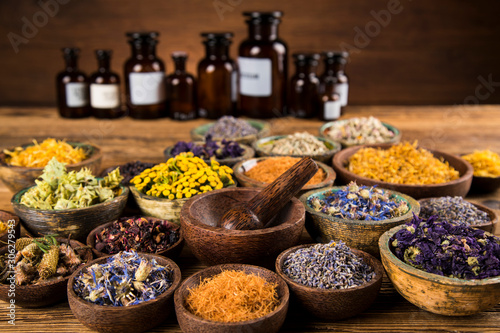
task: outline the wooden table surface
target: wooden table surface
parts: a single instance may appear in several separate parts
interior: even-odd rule
[[[165,119],[150,121],[139,121],[130,119],[108,120],[89,119],[75,120],[60,119],[54,108],[4,108],[0,109],[0,148],[4,149],[29,142],[33,139],[42,140],[47,137],[65,138],[69,140],[87,141],[102,147],[104,156],[102,168],[134,160],[162,162],[164,148],[180,140],[189,140],[191,129],[209,121],[204,119],[182,122]],[[348,107],[347,117],[372,115],[399,128],[403,134],[402,140],[419,141],[420,146],[456,154],[487,148],[500,153],[500,106],[456,106],[401,107],[393,106]],[[382,288],[374,304],[365,312],[353,318],[336,322],[330,322],[316,319],[296,308],[291,308],[282,332],[413,332],[417,331],[438,332],[500,332],[500,304],[488,311],[470,317],[449,317],[433,314],[420,309],[408,302],[396,292],[385,275]],[[15,311],[15,326],[8,324],[7,303],[0,301],[0,332],[90,332],[87,328],[79,323],[73,316],[67,302],[40,309],[25,309],[17,307]],[[282,118],[270,121],[273,134],[286,134],[305,130],[316,135],[322,122],[315,120],[302,120]],[[185,278],[204,267],[186,247],[177,262]],[[466,198],[474,202],[486,203],[500,212],[500,191],[486,195],[470,195]],[[171,318],[150,332],[181,332],[175,318]],[[11,211],[10,201],[12,194],[0,183],[0,209]],[[301,242],[313,242],[305,230]],[[498,225],[495,234],[500,235]]]

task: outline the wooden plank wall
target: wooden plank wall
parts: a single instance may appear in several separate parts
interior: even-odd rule
[[[130,51],[123,34],[128,30],[151,29],[161,32],[158,54],[167,62],[167,72],[172,71],[171,52],[177,50],[189,51],[188,71],[195,72],[197,63],[204,53],[199,33],[203,31],[233,31],[235,35],[231,53],[236,58],[238,45],[247,33],[241,11],[282,9],[285,13],[279,34],[288,43],[290,52],[346,48],[353,53],[347,71],[352,81],[350,103],[359,105],[374,104],[409,104],[500,103],[500,62],[498,58],[500,51],[500,21],[497,17],[500,7],[499,0],[468,1],[464,0],[282,0],[149,0],[145,1],[125,0],[1,0],[0,5],[0,105],[55,105],[54,76],[63,66],[60,48],[66,46],[79,46],[82,50],[81,68],[89,74],[97,67],[93,52],[97,48],[109,48],[114,50],[113,68],[122,75],[122,66]],[[38,24],[33,31],[25,28],[32,23]],[[41,4],[47,5],[49,10],[42,9]]]

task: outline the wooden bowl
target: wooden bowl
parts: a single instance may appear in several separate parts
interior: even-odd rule
[[[170,226],[175,229],[179,232],[179,239],[173,244],[172,244],[167,248],[161,251],[154,253],[156,255],[167,257],[172,259],[176,259],[180,254],[184,245],[184,240],[182,232],[178,224],[173,223],[169,222]],[[116,221],[112,221],[105,224],[99,226],[92,230],[88,235],[86,240],[86,244],[91,247],[93,253],[96,258],[98,258],[115,254],[116,253],[111,253],[101,252],[95,249],[96,239],[96,234],[100,233],[103,229],[108,228]],[[152,217],[144,217],[150,220],[159,220],[159,219]]]
[[[0,234],[0,244],[9,244],[9,235],[11,235],[10,238],[11,241],[14,241],[21,236],[20,221],[19,217],[9,212],[0,209],[0,220],[7,224],[7,230]]]
[[[242,332],[267,333],[278,332],[285,320],[289,303],[289,291],[287,285],[276,273],[261,267],[249,265],[235,264],[227,264],[225,265],[219,265],[206,268],[192,275],[184,281],[180,287],[176,290],[174,298],[175,302],[175,308],[178,322],[183,332],[189,333],[191,332],[196,333],[200,332],[209,333],[237,333]],[[280,303],[274,311],[262,317],[255,319],[246,321],[229,323],[213,321],[204,319],[193,314],[186,308],[186,299],[189,294],[191,289],[197,286],[203,279],[211,277],[220,273],[225,270],[232,270],[243,271],[248,274],[255,274],[265,279],[270,282],[278,284],[277,291]]]
[[[360,176],[347,170],[346,168],[349,158],[360,149],[368,147],[374,148],[389,149],[393,144],[379,144],[373,145],[358,146],[345,149],[335,155],[333,159],[333,167],[337,174],[340,184],[346,184],[352,181],[356,181],[359,185],[366,185],[370,186],[377,185],[383,188],[389,189],[403,193],[413,198],[418,199],[430,197],[451,196],[460,196],[465,197],[469,190],[471,184],[473,171],[472,167],[469,163],[457,156],[439,151],[429,150],[436,158],[442,158],[449,163],[449,165],[458,171],[460,176],[459,179],[444,183],[439,184],[419,185],[413,185],[399,184],[380,181]]]
[[[69,236],[80,241],[85,242],[87,235],[96,227],[102,224],[118,219],[126,204],[129,191],[127,187],[120,185],[121,190],[121,194],[111,200],[91,206],[83,208],[58,210],[45,210],[30,208],[19,203],[22,196],[29,188],[24,189],[16,193],[11,200],[11,203],[15,212],[20,218],[25,229],[31,234],[35,236],[52,234],[56,234],[61,237],[65,237]]]
[[[235,165],[237,163],[244,160],[254,157],[255,153],[254,149],[247,145],[243,144],[239,144],[243,149],[244,151],[242,155],[243,156],[232,158],[227,158],[221,159],[213,158],[222,165],[225,165],[231,167]],[[166,160],[167,160],[172,157],[171,152],[174,147],[175,146],[168,146],[164,151],[164,156]],[[209,165],[210,165],[210,159],[204,159],[205,162]],[[197,144],[201,145],[205,142],[197,142]]]
[[[43,168],[33,168],[14,166],[8,165],[5,160],[6,156],[4,152],[0,152],[0,178],[9,190],[14,193],[31,186],[35,184],[35,180],[43,173]],[[74,147],[80,147],[84,149],[88,157],[88,158],[78,163],[65,166],[68,171],[75,170],[77,171],[84,167],[86,167],[91,170],[93,174],[97,174],[100,167],[103,155],[100,148],[93,145],[75,142],[66,142]],[[23,145],[21,147],[27,147],[33,145],[32,143]],[[10,152],[16,148],[9,148]]]
[[[257,264],[267,267],[273,267],[277,255],[284,250],[297,244],[303,231],[305,220],[305,212],[304,207],[298,199],[294,198],[278,213],[274,221],[266,228],[254,230],[231,230],[216,226],[223,215],[231,208],[238,204],[248,201],[258,193],[261,189],[249,188],[228,188],[209,192],[195,196],[185,203],[182,209],[180,221],[185,240],[192,252],[199,260],[208,265],[213,265],[227,263],[236,263]]]
[[[10,302],[11,299],[15,299],[15,305],[27,308],[35,308],[48,306],[65,300],[67,296],[66,288],[70,275],[69,275],[64,278],[56,281],[49,281],[34,285],[15,285],[15,296],[11,298],[9,294],[10,285],[6,284],[0,284],[0,300],[7,302]],[[90,262],[93,258],[91,249],[85,248],[84,244],[75,240],[70,240],[70,243],[73,248],[80,247],[84,247],[78,250],[76,250],[84,262]],[[5,246],[0,249],[0,255],[7,253],[11,253],[9,246]],[[66,242],[68,239],[60,238],[55,238],[60,242]]]
[[[343,148],[347,148],[357,146],[362,144],[357,144],[348,142],[344,139],[340,139],[338,140],[331,137],[328,133],[332,127],[342,125],[349,121],[351,119],[344,119],[342,120],[338,120],[326,123],[320,127],[319,132],[320,136],[335,141],[340,142]],[[383,126],[385,127],[395,134],[394,137],[382,143],[398,143],[401,138],[401,131],[395,127],[389,124],[382,122]]]
[[[245,175],[245,173],[259,163],[267,159],[275,159],[279,157],[260,157],[258,158],[254,158],[237,163],[233,168],[233,173],[239,184],[243,187],[264,188],[269,184],[259,181],[258,181]],[[295,197],[299,197],[304,193],[311,190],[324,188],[332,185],[336,177],[336,173],[332,168],[321,162],[316,161],[317,165],[325,172],[325,177],[323,181],[319,183],[311,185],[305,185],[299,192]]]
[[[314,246],[314,244],[306,244],[293,247],[281,253],[276,260],[275,269],[278,275],[285,280],[289,287],[292,295],[292,303],[295,299],[307,312],[317,317],[328,320],[333,321],[345,319],[359,314],[369,308],[371,304],[375,301],[381,287],[382,279],[384,270],[382,265],[379,260],[367,253],[356,249],[351,249],[353,253],[362,258],[366,264],[374,269],[375,275],[372,280],[361,286],[343,289],[323,289],[310,287],[296,282],[283,272],[283,266],[286,259],[293,253],[300,249]]]
[[[73,289],[74,282],[75,278],[80,271],[94,264],[101,264],[105,263],[108,257],[99,258],[87,264],[72,274],[67,285],[67,292],[69,305],[73,314],[82,324],[91,329],[101,332],[133,333],[147,331],[161,324],[173,311],[173,297],[174,293],[181,281],[181,271],[174,261],[170,259],[155,255],[141,253],[140,256],[148,258],[150,260],[154,258],[161,266],[169,265],[174,271],[173,276],[174,280],[170,288],[153,300],[147,301],[139,304],[127,306],[108,306],[98,305],[87,301],[79,297]]]
[[[485,177],[473,176],[472,181],[471,187],[471,191],[477,193],[490,193],[496,191],[499,187],[500,189],[500,177]]]
[[[322,142],[328,150],[328,152],[322,154],[310,155],[299,155],[277,154],[269,153],[265,152],[262,148],[266,145],[272,144],[274,141],[288,137],[285,135],[280,135],[278,136],[274,136],[263,138],[258,140],[253,143],[253,147],[257,155],[261,157],[268,156],[280,156],[303,157],[310,156],[315,160],[321,162],[325,164],[330,164],[333,157],[336,153],[340,151],[342,147],[340,143],[331,140],[327,138],[321,137],[315,137]]]
[[[487,213],[490,219],[490,222],[482,224],[470,225],[472,227],[484,230],[491,233],[494,229],[495,225],[498,221],[498,217],[496,213],[491,209],[483,205],[476,203],[475,203],[468,201],[478,209]],[[423,199],[420,199],[419,202],[421,207],[431,200],[434,199],[438,199],[436,198],[427,198]]]
[[[265,121],[249,119],[245,119],[250,125],[258,130],[257,134],[242,137],[234,138],[225,138],[230,139],[239,143],[245,144],[251,146],[252,143],[258,139],[270,135],[270,124]],[[211,122],[206,124],[202,125],[191,130],[190,134],[191,134],[192,141],[205,141],[205,136],[211,126],[215,125],[215,122]],[[215,140],[224,139],[214,137],[213,139]]]
[[[374,221],[343,219],[334,217],[324,213],[316,211],[309,205],[309,199],[315,197],[322,199],[332,191],[337,192],[343,187],[331,187],[324,189],[316,190],[307,192],[301,196],[299,200],[304,204],[306,212],[306,229],[312,238],[316,241],[322,243],[327,243],[332,240],[342,240],[347,246],[367,252],[375,257],[380,258],[378,240],[383,233],[395,226],[403,224],[412,219],[413,214],[418,215],[420,210],[420,204],[414,199],[397,191],[385,190],[397,196],[397,199],[406,201],[409,207],[408,212],[401,216],[381,221]]]
[[[469,280],[446,277],[426,272],[413,267],[403,262],[395,256],[391,249],[389,243],[394,234],[405,226],[398,226],[388,231],[382,235],[379,241],[382,263],[389,278],[397,291],[407,300],[418,307],[430,312],[450,316],[459,316],[472,315],[484,311],[497,305],[500,301],[500,276],[478,280]]]

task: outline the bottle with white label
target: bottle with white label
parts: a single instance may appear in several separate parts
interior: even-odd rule
[[[153,119],[166,116],[165,66],[163,61],[156,56],[156,46],[158,42],[157,38],[160,34],[156,32],[132,32],[126,34],[129,39],[128,41],[131,46],[132,51],[132,55],[125,63],[124,67],[125,91],[127,110],[130,117],[138,119]]]
[[[347,62],[349,56],[349,52],[337,51],[328,51],[323,53],[324,59],[324,72],[320,78],[322,92],[324,88],[324,84],[326,80],[333,80],[335,93],[339,94],[342,106],[343,107],[347,106],[348,102],[349,86],[349,79],[345,72],[345,66]]]
[[[248,38],[240,44],[238,61],[239,73],[239,87],[238,114],[252,118],[270,118],[283,116],[286,110],[287,70],[288,65],[287,58],[287,45],[278,36],[278,25],[283,14],[280,10],[271,12],[244,12],[243,15],[247,17],[246,23],[248,24],[249,32]]]
[[[121,109],[120,96],[120,79],[118,75],[110,70],[110,60],[112,52],[111,50],[96,50],[95,52],[98,63],[98,70],[90,76],[90,104],[93,116],[97,118],[109,118],[107,119],[118,118],[124,114]]]
[[[320,95],[319,100],[319,120],[330,121],[338,119],[343,114],[343,109],[340,95],[335,91],[335,81],[331,77],[327,77],[323,83],[323,90]]]
[[[237,68],[236,63],[229,57],[229,48],[232,42],[233,33],[229,32],[224,32],[220,33],[201,33],[205,47],[205,56],[198,64],[197,70],[198,80],[197,92],[198,112],[199,116],[204,118],[215,119],[228,115],[235,115],[237,95]]]
[[[83,72],[78,69],[77,63],[80,50],[77,48],[64,48],[62,49],[66,66],[65,70],[59,73],[56,78],[57,98],[59,114],[65,118],[81,118],[91,116],[91,111],[89,106],[88,89],[88,78]]]
[[[290,78],[290,84],[288,110],[290,115],[300,118],[308,118],[317,117],[319,110],[319,91],[320,81],[316,74],[316,71],[320,57],[320,53],[294,53],[293,57],[296,68],[296,73]]]

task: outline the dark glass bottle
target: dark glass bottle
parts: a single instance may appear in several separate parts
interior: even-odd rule
[[[93,73],[90,78],[90,104],[93,116],[99,118],[117,118],[123,115],[120,102],[120,79],[118,75],[110,70],[110,62],[112,51],[110,50],[96,50],[95,52],[98,63],[98,68],[97,72]]]
[[[319,95],[320,81],[316,74],[316,71],[320,57],[320,54],[316,53],[309,54],[301,53],[295,53],[293,56],[296,68],[296,73],[290,78],[289,105],[288,107],[290,115],[301,118],[310,118],[318,116],[319,106]]]
[[[204,39],[203,44],[205,45],[206,53],[205,57],[198,63],[198,108],[200,117],[212,119],[217,119],[226,115],[235,115],[237,95],[237,68],[236,64],[229,56],[229,48],[233,34],[229,32],[224,33],[202,33],[201,35]]]
[[[343,113],[343,109],[341,101],[339,94],[335,92],[335,81],[331,77],[327,77],[322,85],[323,88],[320,94],[319,103],[319,120],[330,121],[338,119]]]
[[[126,34],[129,39],[132,51],[131,57],[125,63],[124,68],[125,90],[128,114],[133,118],[142,119],[152,119],[162,117],[166,115],[166,111],[165,66],[162,60],[156,57],[156,46],[158,42],[157,38],[159,34],[156,32],[134,32]]]
[[[171,54],[175,67],[174,73],[168,75],[166,80],[167,98],[167,109],[168,113],[172,119],[181,120],[187,120],[196,118],[196,84],[194,76],[186,72],[185,66],[188,55],[184,52],[175,52]]]
[[[320,80],[322,85],[321,90],[324,91],[324,84],[328,77],[328,80],[332,80],[334,85],[334,90],[340,97],[342,107],[344,107],[348,104],[349,82],[348,76],[345,73],[345,66],[347,62],[349,56],[349,52],[335,51],[328,51],[323,53],[324,57],[324,73],[321,75]]]
[[[77,48],[64,48],[62,49],[66,66],[65,70],[59,73],[56,77],[56,84],[58,108],[61,117],[68,118],[81,118],[90,116],[91,112],[89,105],[88,92],[88,80],[85,74],[78,69],[77,63],[80,50]]]
[[[249,30],[249,37],[241,43],[239,49],[238,65],[240,74],[239,89],[238,112],[242,115],[254,118],[269,118],[282,116],[286,111],[287,69],[287,45],[278,36],[278,26],[283,12],[276,11],[272,12],[243,12],[244,16],[248,17],[247,22]]]

